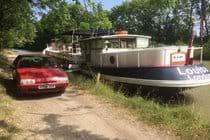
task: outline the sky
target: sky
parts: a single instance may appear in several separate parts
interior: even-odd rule
[[[111,10],[112,7],[119,5],[124,1],[126,0],[94,0],[94,2],[101,2],[102,4],[104,9],[107,10]]]
[[[104,9],[110,11],[112,7],[113,8],[115,6],[116,6],[121,4],[125,1],[127,0],[93,0],[93,1],[98,3],[99,2],[102,4]],[[39,16],[38,13],[35,14],[36,20],[40,20],[41,18],[40,14]],[[83,2],[87,0],[79,0],[83,5],[85,3]],[[72,0],[67,0],[67,2],[72,2]],[[34,9],[35,13],[37,10],[38,9]],[[47,10],[46,12],[48,12]]]

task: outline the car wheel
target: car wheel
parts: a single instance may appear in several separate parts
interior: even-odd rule
[[[21,93],[17,88],[16,90],[16,97],[23,97],[23,93]]]
[[[21,93],[17,85],[19,84],[16,82],[16,86],[15,95],[17,97],[23,97],[23,93]]]
[[[64,94],[65,90],[62,90],[57,93],[60,95]]]

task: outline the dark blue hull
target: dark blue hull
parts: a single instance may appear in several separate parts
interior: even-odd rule
[[[135,84],[151,86],[166,87],[194,87],[206,85],[210,84],[210,72],[204,65],[200,64],[201,65],[176,66],[178,67],[162,67],[142,68],[111,68],[101,67],[103,68],[96,67],[92,67],[93,72],[96,73],[101,73],[101,76],[105,79],[122,82]]]

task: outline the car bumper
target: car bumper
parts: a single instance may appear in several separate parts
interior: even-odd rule
[[[28,85],[22,85],[18,86],[19,93],[20,92],[23,94],[31,94],[46,93],[52,93],[61,92],[65,91],[65,90],[68,85],[69,84],[65,83],[63,84],[54,84],[55,86],[55,88],[45,89],[39,89],[39,86],[46,85],[50,85],[48,84],[44,84]]]

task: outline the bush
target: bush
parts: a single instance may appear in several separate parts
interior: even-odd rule
[[[203,60],[210,60],[210,38],[208,42],[204,44],[203,51]],[[199,60],[200,58],[200,53],[201,55],[200,51],[195,51],[194,55],[194,59]]]

